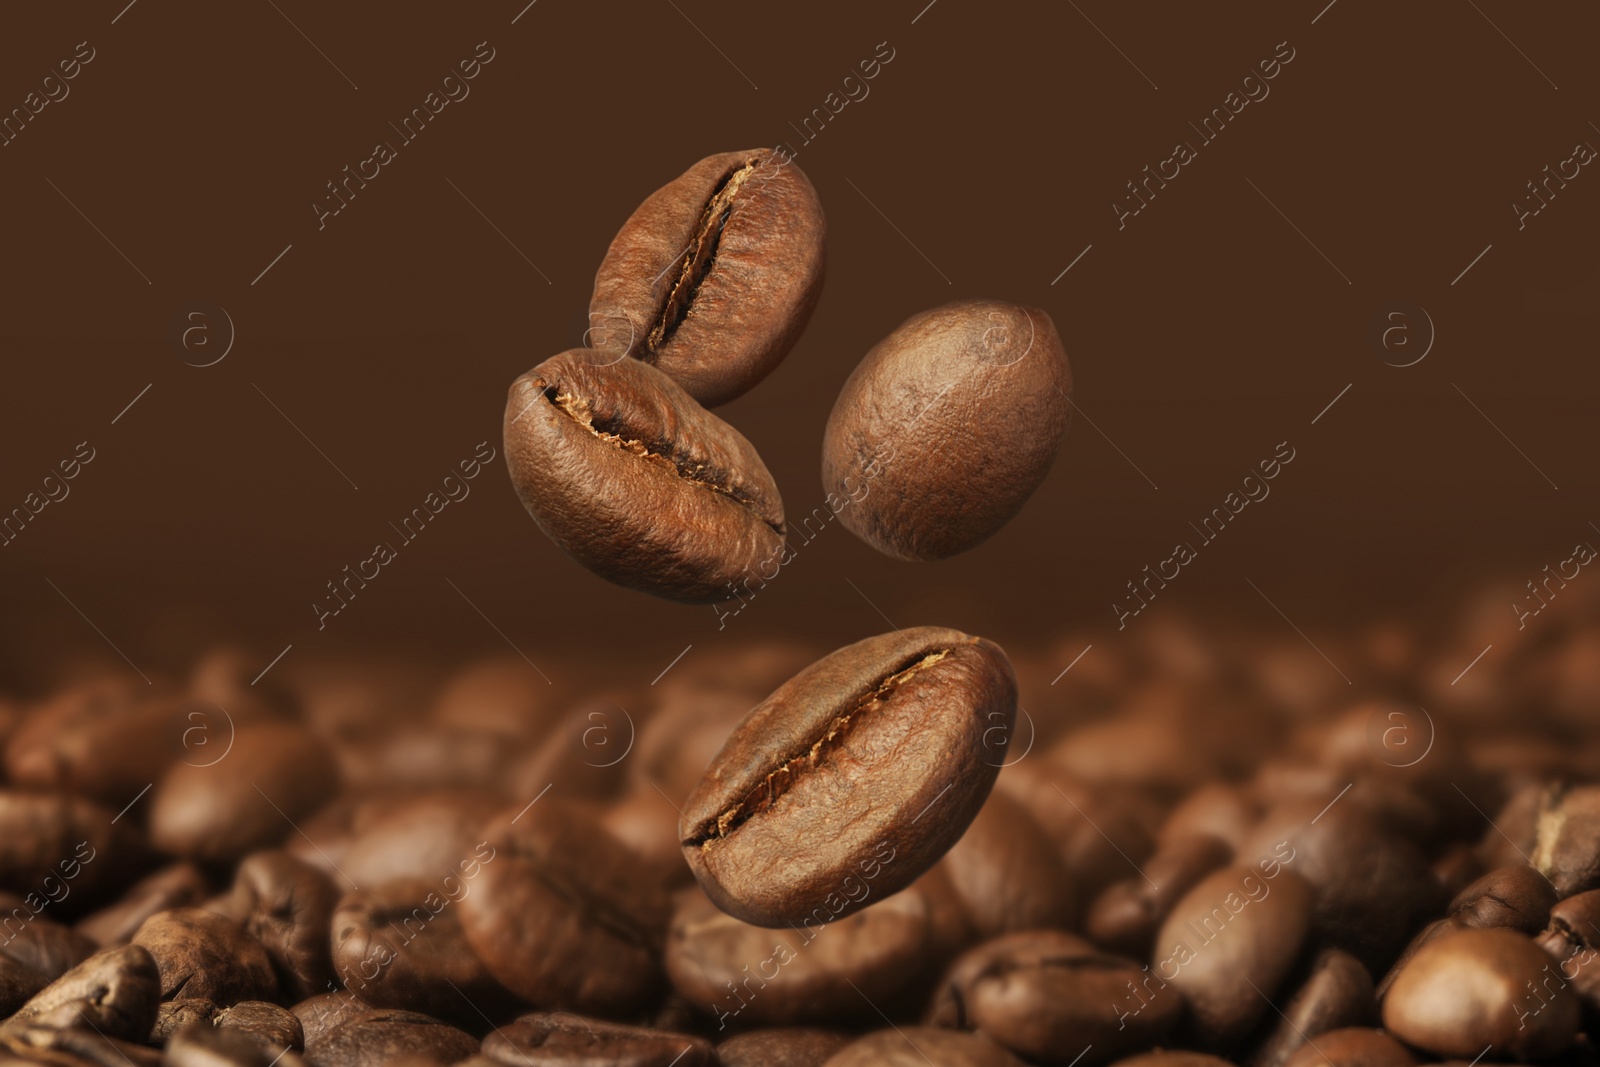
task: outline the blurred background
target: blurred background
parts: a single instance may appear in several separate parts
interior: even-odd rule
[[[1117,628],[1127,584],[1188,540],[1201,550],[1158,601],[1201,622],[1227,615],[1287,641],[1366,634],[1385,619],[1423,626],[1494,580],[1484,613],[1515,632],[1514,594],[1600,536],[1592,439],[1600,370],[1593,361],[1600,181],[1584,163],[1600,142],[1589,42],[1600,12],[1573,4],[1555,18],[1497,0],[1382,7],[1350,0],[1161,7],[903,2],[762,10],[729,2],[306,6],[113,0],[6,13],[0,40],[0,194],[7,204],[0,307],[0,514],[27,513],[0,537],[0,690],[33,692],[83,657],[155,674],[180,669],[219,638],[244,645],[243,676],[366,650],[441,660],[486,650],[520,658],[563,685],[598,673],[631,687],[739,644],[793,636],[824,649],[896,626],[939,623],[990,636],[1036,660],[1045,680],[1090,644],[1117,649],[1148,618]],[[512,493],[499,448],[504,391],[522,370],[582,340],[592,276],[610,239],[641,199],[707,154],[783,142],[820,192],[829,221],[828,283],[809,329],[783,366],[720,413],[758,446],[795,517],[819,506],[822,426],[842,382],[868,348],[914,312],[955,298],[989,296],[1043,307],[1056,321],[1074,368],[1077,410],[1054,471],[1014,522],[977,550],[936,565],[887,560],[833,523],[736,618],[647,598],[592,577],[541,536]],[[475,53],[481,73],[334,216],[328,188]],[[1211,544],[1191,531],[1285,441],[1296,458]],[[393,529],[485,442],[495,458],[408,544]],[[382,540],[399,556],[321,628],[314,605]],[[1197,151],[1142,207],[1129,190],[1183,141]],[[1208,143],[1195,128],[1218,107],[1229,121]],[[1289,56],[1270,81],[1245,83],[1261,61]]]

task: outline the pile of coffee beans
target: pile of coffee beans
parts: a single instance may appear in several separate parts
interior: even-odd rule
[[[521,660],[484,660],[441,673],[413,661],[300,659],[251,684],[262,659],[221,647],[175,678],[77,668],[35,694],[0,698],[0,1064],[421,1065],[987,1064],[1294,1067],[1527,1062],[1600,1065],[1600,598],[1574,585],[1528,625],[1498,588],[1433,629],[1388,624],[1306,639],[1146,613],[1115,637],[1067,633],[1029,648],[929,626],[876,636],[832,652],[799,644],[734,644],[686,658],[651,686],[577,664],[549,681]]]
[[[549,538],[595,574],[629,588],[685,603],[717,603],[737,596],[739,579],[788,563],[784,509],[778,487],[749,440],[706,409],[735,399],[767,377],[798,340],[822,293],[826,224],[817,192],[789,157],[772,149],[710,156],[645,200],[614,239],[597,273],[585,346],[548,358],[512,383],[502,422],[508,467],[522,503]],[[916,315],[871,350],[845,385],[826,428],[822,475],[828,508],[862,539],[887,554],[909,560],[936,560],[973,548],[1010,521],[1048,473],[1066,429],[1071,378],[1061,340],[1045,311],[988,300],[968,300]]]

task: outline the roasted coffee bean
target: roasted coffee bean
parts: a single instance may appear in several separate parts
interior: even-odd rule
[[[738,580],[781,563],[786,528],[781,497],[769,472],[752,445],[733,428],[705,410],[667,376],[642,362],[576,349],[552,357],[514,381],[503,418],[506,459],[518,495],[543,532],[588,569],[619,585],[686,603],[713,603],[734,597]]]
[[[749,390],[775,368],[798,339],[819,297],[824,275],[826,221],[814,188],[788,155],[767,148],[709,156],[644,201],[613,240],[597,273],[590,309],[589,344],[613,358],[633,357],[659,368],[705,406],[717,406]]]
[[[1085,1064],[1100,1064],[1161,1042],[1183,1011],[1183,999],[1174,991],[1162,991],[1163,983],[1134,960],[1106,954],[1075,935],[1053,930],[1019,931],[991,940],[961,955],[940,984],[927,1021],[948,1028],[977,1030],[1032,1063],[1064,1066],[1082,1056]]]
[[[266,851],[253,854],[239,865],[231,892],[207,907],[243,926],[262,943],[284,994],[299,999],[326,988],[332,976],[327,932],[337,895],[334,886],[321,871],[283,851]]]
[[[485,1056],[508,1067],[564,1067],[602,1063],[615,1067],[712,1067],[718,1061],[710,1043],[702,1038],[561,1013],[539,1013],[526,1014],[486,1035],[481,1047]]]
[[[171,768],[156,787],[151,800],[150,826],[152,841],[165,852],[199,860],[234,861],[258,849],[274,846],[293,830],[291,823],[316,810],[337,791],[337,770],[332,756],[321,741],[302,727],[286,722],[265,721],[237,727],[228,756],[206,765],[179,762]]]
[[[1174,807],[1160,827],[1157,842],[1162,846],[1199,835],[1213,836],[1220,839],[1236,850],[1242,844],[1262,813],[1260,801],[1246,787],[1232,784],[1210,783],[1196,788]]]
[[[867,1035],[849,1044],[826,1061],[826,1067],[966,1067],[1021,1067],[1022,1061],[985,1036],[924,1027],[901,1026]]]
[[[642,1006],[661,986],[659,949],[671,908],[663,888],[639,881],[636,861],[628,850],[604,831],[586,810],[549,798],[499,816],[484,832],[491,850],[475,873],[471,891],[459,901],[461,926],[468,942],[493,977],[512,992],[533,1003],[575,1011],[617,1015]]]
[[[992,792],[964,834],[940,863],[977,937],[992,937],[1015,930],[1048,927],[1066,928],[1076,922],[1081,910],[1077,889],[1068,870],[1054,850],[1051,842],[1026,809],[1003,793]]]
[[[1579,1025],[1579,1003],[1555,962],[1524,935],[1508,929],[1466,929],[1428,943],[1411,958],[1392,983],[1383,1004],[1383,1026],[1406,1043],[1442,1058],[1469,1059],[1487,1054],[1526,1060],[1544,1059],[1562,1052],[1574,1041]]]
[[[0,960],[0,1017],[11,1015],[47,986],[50,980],[40,971],[9,956],[2,956]]]
[[[1360,960],[1338,949],[1324,949],[1311,963],[1309,972],[1276,1018],[1269,1018],[1270,1029],[1246,1060],[1250,1067],[1283,1067],[1303,1047],[1317,1044],[1322,1033],[1342,1028],[1376,1024],[1378,1009],[1372,978]]]
[[[1114,951],[1141,957],[1148,955],[1156,933],[1174,906],[1201,878],[1231,861],[1232,849],[1220,839],[1207,834],[1196,834],[1173,839],[1161,846],[1143,865],[1143,873],[1108,886],[1095,900],[1088,913],[1085,930],[1093,941]]]
[[[45,913],[45,902],[34,896],[31,902],[26,898],[0,893],[0,951],[0,956],[8,957],[41,973],[48,981],[57,978],[92,954],[99,947],[91,940],[72,928],[55,922]]]
[[[1303,877],[1285,865],[1294,860],[1294,852],[1283,850],[1253,866],[1225,867],[1202,880],[1177,903],[1157,936],[1151,970],[1185,999],[1190,1009],[1187,1023],[1196,1039],[1208,1047],[1226,1049],[1245,1036],[1269,1009],[1269,1001],[1289,973],[1311,928],[1313,892]]]
[[[96,953],[46,987],[12,1015],[3,1026],[7,1028],[34,1025],[54,1027],[71,1027],[87,1021],[93,1029],[109,1037],[132,1041],[144,1041],[151,1032],[161,997],[160,976],[151,953],[136,945],[104,950]]]
[[[681,805],[702,779],[706,769],[743,717],[784,679],[780,679],[771,688],[758,692],[681,686],[660,701],[654,713],[640,728],[635,752],[626,762],[636,783],[669,799],[672,804]]]
[[[176,1033],[197,1022],[209,1027],[221,1009],[209,999],[197,997],[181,997],[176,999],[162,1002],[158,1008],[156,1021],[151,1034],[151,1040],[156,1043],[164,1044]]]
[[[285,1046],[263,1040],[243,1030],[227,1026],[213,1027],[197,1020],[173,1033],[166,1043],[166,1053],[162,1062],[170,1067],[303,1067],[306,1061]]]
[[[1556,904],[1551,912],[1548,928],[1536,937],[1536,943],[1557,961],[1559,974],[1568,981],[1579,999],[1586,1027],[1591,1033],[1600,1025],[1600,938],[1600,890],[1592,890],[1568,898]]]
[[[994,534],[1017,514],[1050,470],[1067,426],[1071,377],[1065,352],[1050,316],[1041,310],[986,299],[956,302],[913,316],[871,349],[843,386],[827,423],[822,454],[822,482],[842,523],[859,537],[886,554],[905,560],[937,560],[971,549]]]
[[[1115,1067],[1231,1067],[1229,1061],[1201,1053],[1175,1050],[1156,1050],[1117,1061]]]
[[[120,809],[184,753],[184,730],[209,716],[221,728],[222,714],[213,706],[190,701],[172,693],[148,695],[110,686],[76,687],[30,714],[4,748],[6,773],[12,783],[41,791],[70,791]],[[201,718],[189,720],[191,711]]]
[[[341,1025],[376,1008],[347,990],[335,990],[308,998],[292,1006],[291,1011],[301,1023],[304,1046],[308,1059],[314,1062],[319,1060],[318,1050],[322,1041]]]
[[[776,926],[850,914],[871,899],[902,889],[936,862],[962,834],[986,799],[1004,757],[1017,706],[1014,676],[1002,649],[988,641],[939,627],[920,627],[867,639],[839,650],[802,671],[750,712],[733,733],[684,807],[679,829],[684,852],[703,889],[725,912],[758,925]]]
[[[510,794],[530,799],[549,787],[568,799],[601,802],[617,795],[628,772],[622,765],[622,740],[625,735],[625,711],[614,696],[598,696],[575,707],[550,726],[543,740],[532,747],[508,772]],[[612,745],[611,733],[615,732],[617,743]]]
[[[1066,778],[1040,760],[1029,759],[1011,763],[998,778],[997,788],[1023,803],[1050,837],[1079,888],[1090,899],[1110,883],[1138,875],[1138,868],[1153,851],[1153,829],[1160,819],[1160,811],[1140,802],[1137,796],[1125,791],[1091,788]]]
[[[717,1060],[724,1067],[821,1067],[829,1057],[850,1043],[850,1037],[837,1031],[811,1028],[790,1027],[749,1031],[726,1039],[716,1046]]]
[[[275,1051],[286,1049],[300,1050],[304,1047],[303,1030],[300,1021],[292,1012],[276,1004],[262,1001],[244,1001],[219,1011],[211,1020],[212,1026],[237,1030],[249,1035],[258,1043]]]
[[[201,904],[211,892],[206,877],[195,864],[185,861],[164,868],[135,883],[119,900],[84,918],[77,924],[77,929],[103,948],[128,943],[146,919],[158,911]]]
[[[239,924],[217,914],[198,908],[179,908],[158,913],[144,922],[131,943],[148,951],[159,969],[161,1000],[200,996],[224,1008],[244,1000],[271,1000],[277,997],[278,985],[268,956],[260,941]]]
[[[509,996],[472,951],[462,931],[458,901],[470,888],[461,882],[454,901],[444,888],[430,881],[392,882],[346,894],[331,918],[333,965],[343,985],[375,1006],[418,1011],[467,1026],[480,1025],[484,1013],[494,1016],[511,1002]]]
[[[643,869],[643,876],[669,890],[693,883],[693,874],[684,862],[677,837],[679,810],[659,789],[647,784],[633,786],[624,796],[605,810],[600,818],[604,828],[633,852]]]
[[[395,881],[432,880],[445,891],[457,893],[462,871],[481,862],[482,829],[505,805],[505,799],[484,789],[422,790],[412,795],[383,799],[357,815],[354,836],[334,871],[328,872],[340,887],[383,885]]]
[[[1405,938],[1428,913],[1437,914],[1442,894],[1416,844],[1389,831],[1366,810],[1334,800],[1337,786],[1324,797],[1283,803],[1266,815],[1237,854],[1240,861],[1250,862],[1273,854],[1282,842],[1293,856],[1292,867],[1316,889],[1315,930],[1330,945],[1353,953],[1375,974],[1384,971],[1404,947]]]
[[[53,795],[0,791],[0,889],[22,895],[32,908],[52,907],[54,916],[81,914],[84,904],[95,901],[106,887],[116,887],[145,860],[145,846],[130,820],[117,824],[115,812],[86,799],[63,794]]]
[[[155,1067],[165,1061],[159,1053],[131,1042],[116,1039],[85,1029],[63,1026],[23,1026],[0,1031],[0,1061],[9,1067],[13,1064],[63,1064],[72,1067]]]
[[[403,1056],[432,1056],[442,1063],[452,1063],[477,1052],[479,1043],[467,1033],[420,1013],[389,1009],[380,1009],[361,1014],[345,1022],[323,1038],[310,1055],[317,1067],[387,1067]]]
[[[1549,879],[1527,864],[1518,864],[1490,871],[1462,890],[1448,905],[1447,914],[1467,927],[1476,928],[1504,927],[1532,935],[1544,929],[1549,921],[1551,909],[1557,902],[1557,894]]]
[[[445,731],[427,724],[392,724],[378,733],[340,741],[336,748],[340,779],[350,789],[371,792],[384,791],[500,787],[520,750],[502,735],[491,731],[451,729]]]
[[[1318,1035],[1316,1039],[1300,1047],[1287,1062],[1286,1067],[1414,1067],[1419,1061],[1415,1054],[1382,1030],[1358,1027],[1337,1029]]]
[[[1530,861],[1553,883],[1558,895],[1564,897],[1600,887],[1600,785],[1550,791],[1543,796],[1537,819],[1535,845]]]
[[[517,656],[478,660],[452,675],[436,696],[428,717],[431,723],[443,728],[494,734],[508,738],[538,737],[554,721],[559,707],[555,687],[526,661]]]
[[[720,910],[696,888],[680,893],[668,937],[664,964],[675,987],[694,1007],[715,1017],[719,1032],[734,1024],[830,1024],[842,1021],[865,1021],[876,1017],[873,1005],[894,1005],[923,971],[942,962],[937,955],[937,905],[931,895],[916,885],[832,924],[810,917],[793,929],[771,930],[746,923]]]

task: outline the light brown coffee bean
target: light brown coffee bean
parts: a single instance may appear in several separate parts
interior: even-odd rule
[[[1291,969],[1311,928],[1313,897],[1311,886],[1282,860],[1273,859],[1259,865],[1226,867],[1204,878],[1177,903],[1157,936],[1151,969],[1184,997],[1190,1008],[1188,1023],[1195,1038],[1209,1048],[1225,1049],[1237,1043],[1270,1009],[1264,997],[1273,997]]]
[[[1294,1053],[1285,1067],[1414,1067],[1419,1061],[1416,1055],[1383,1030],[1357,1027],[1336,1029],[1319,1035],[1314,1043],[1307,1043]]]
[[[937,560],[971,549],[989,538],[1014,517],[1051,469],[1067,424],[1072,375],[1055,325],[1045,311],[989,300],[956,302],[913,316],[871,349],[843,386],[827,423],[822,454],[822,483],[845,526],[873,547],[900,560]]]
[[[1297,988],[1275,1019],[1269,1018],[1270,1029],[1247,1058],[1248,1067],[1284,1067],[1300,1049],[1320,1044],[1320,1036],[1326,1032],[1343,1028],[1376,1024],[1378,1020],[1378,1008],[1372,978],[1362,963],[1351,955],[1336,949],[1326,949],[1317,954]]]
[[[1044,832],[1026,809],[1003,793],[991,792],[978,815],[940,863],[976,936],[984,938],[1023,929],[1066,928],[1076,923],[1082,906],[1075,883]]]
[[[579,349],[552,357],[514,381],[503,418],[506,459],[517,494],[543,532],[572,557],[603,578],[623,586],[684,603],[713,603],[731,598],[744,573],[780,563],[786,531],[782,501],[772,477],[752,445],[732,427],[706,411],[666,375],[641,362]]]
[[[1484,1054],[1536,1060],[1556,1055],[1572,1044],[1579,1026],[1579,1002],[1552,959],[1523,934],[1504,928],[1461,931],[1432,941],[1415,954],[1391,984],[1383,1005],[1383,1026],[1404,1042],[1440,1057],[1470,1059]]]
[[[687,802],[678,828],[686,857],[705,893],[729,914],[758,925],[781,926],[818,917],[840,918],[909,884],[936,862],[962,834],[988,795],[1004,756],[1016,713],[1015,677],[1003,651],[992,642],[940,627],[921,627],[873,637],[838,650],[796,675],[750,712],[735,730]]]
[[[144,922],[131,943],[148,951],[159,969],[161,998],[202,997],[224,1008],[244,1000],[271,1000],[277,997],[278,985],[269,958],[260,941],[239,924],[217,914],[198,908],[179,908],[158,913]]]
[[[821,1067],[829,1057],[851,1042],[851,1037],[838,1031],[811,1028],[789,1027],[754,1030],[728,1038],[716,1046],[717,1058],[722,1067]]]
[[[9,1054],[0,1058],[5,1064],[64,1064],[73,1067],[155,1067],[165,1061],[159,1053],[131,1042],[112,1038],[87,1030],[65,1026],[26,1026],[0,1031],[0,1049]]]
[[[590,309],[589,344],[613,358],[630,356],[658,367],[704,405],[717,406],[749,390],[775,368],[799,338],[823,285],[826,224],[815,189],[788,156],[773,150],[760,149],[709,156],[645,200],[613,240],[597,273]]]

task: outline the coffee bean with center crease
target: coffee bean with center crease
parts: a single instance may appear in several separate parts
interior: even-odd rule
[[[150,1036],[161,997],[160,978],[153,955],[141,947],[132,945],[100,951],[72,969],[34,996],[5,1022],[4,1028],[33,1025],[68,1027],[87,1022],[106,1036],[133,1041],[144,1041]]]
[[[826,222],[816,192],[799,168],[777,151],[760,149],[709,156],[644,201],[613,240],[597,273],[590,309],[589,344],[612,358],[635,357],[665,372],[701,403],[713,407],[745,393],[775,368],[799,337],[820,295],[824,273]]]
[[[989,300],[955,302],[914,316],[871,349],[844,385],[827,422],[822,455],[822,483],[830,497],[842,502],[838,517],[853,533],[886,554],[905,560],[938,560],[971,549],[994,534],[1017,514],[1050,470],[1067,425],[1071,377],[1065,352],[1052,320],[1045,311]]]
[[[468,945],[461,928],[460,909],[442,886],[430,880],[407,880],[351,891],[340,901],[331,923],[334,967],[344,985],[376,1006],[418,1011],[467,1026],[481,1025],[483,1013],[494,1017],[511,999]],[[471,890],[457,883],[463,893]]]
[[[1577,998],[1550,957],[1523,934],[1508,929],[1466,929],[1434,940],[1415,953],[1389,987],[1383,1006],[1383,1026],[1402,1040],[1442,1058],[1509,1057],[1526,1060],[1546,1059],[1568,1049],[1577,1034],[1580,1012]]]
[[[441,1063],[453,1063],[478,1051],[478,1042],[467,1033],[423,1014],[391,1009],[379,1009],[356,1016],[338,1027],[316,1045],[313,1062],[320,1067],[387,1067],[405,1055],[431,1056]]]
[[[96,903],[107,887],[115,889],[144,862],[147,853],[144,841],[129,819],[118,823],[115,811],[83,798],[66,794],[34,794],[0,790],[0,888],[21,895],[35,908],[50,907],[54,916],[69,917]]]
[[[1255,866],[1231,866],[1215,872],[1196,884],[1172,910],[1156,939],[1151,971],[1185,998],[1190,1010],[1186,1023],[1194,1039],[1206,1047],[1225,1050],[1240,1041],[1270,1008],[1268,1003],[1290,971],[1311,928],[1313,896],[1309,883],[1275,856]]]
[[[217,1013],[210,1022],[214,1027],[235,1030],[248,1035],[256,1043],[277,1052],[287,1049],[301,1050],[304,1046],[303,1029],[297,1017],[287,1009],[276,1004],[262,1001],[242,1001]]]
[[[1088,1067],[1160,1042],[1182,1014],[1184,1000],[1174,991],[1161,991],[1162,981],[1152,980],[1138,962],[1102,952],[1079,937],[1057,930],[1030,930],[1007,934],[970,950],[959,957],[940,984],[927,1020],[938,1026],[977,1030],[1032,1063],[1063,1066],[1079,1060]]]
[[[726,1039],[716,1046],[717,1058],[722,1067],[819,1067],[833,1054],[849,1043],[851,1039],[839,1031],[799,1027],[790,1027],[749,1031]]]
[[[785,521],[778,488],[752,445],[730,426],[708,412],[663,373],[634,359],[609,362],[596,352],[579,349],[552,357],[513,382],[503,419],[507,465],[519,497],[543,532],[583,565],[611,582],[683,603],[712,603],[735,596],[735,582],[763,568],[777,567],[784,549]]]
[[[710,1044],[703,1038],[560,1013],[539,1012],[522,1016],[492,1031],[481,1044],[484,1055],[508,1067],[565,1067],[569,1065],[605,1063],[611,1067],[708,1067],[718,1062]]]
[[[660,987],[660,947],[670,912],[670,902],[661,887],[639,880],[637,860],[584,809],[549,798],[501,814],[484,832],[493,851],[482,865],[469,893],[459,901],[460,920],[469,945],[500,984],[532,1003],[569,1010],[615,1015],[641,1008]]]
[[[242,925],[260,941],[287,996],[299,999],[325,989],[332,976],[327,933],[338,893],[326,874],[283,851],[271,850],[252,854],[239,865],[231,892],[207,907]]]
[[[319,1060],[318,1047],[337,1028],[352,1019],[376,1008],[345,989],[322,993],[306,999],[292,1006],[291,1011],[301,1023],[304,1049],[313,1062]]]
[[[799,924],[820,911],[839,918],[914,881],[957,841],[987,798],[1005,754],[1016,711],[1016,682],[1010,663],[997,644],[947,628],[919,627],[873,637],[838,650],[802,671],[750,712],[734,731],[687,802],[678,828],[686,857],[705,893],[727,913],[760,926]]]
[[[217,914],[198,908],[181,908],[158,913],[143,923],[132,944],[146,949],[155,960],[160,973],[162,1000],[184,997],[203,997],[223,1008],[244,1000],[276,1000],[278,985],[268,956],[260,941],[239,924]]]
[[[1230,861],[1233,850],[1219,838],[1199,832],[1167,841],[1142,865],[1141,873],[1107,887],[1089,908],[1085,930],[1095,942],[1119,952],[1143,957],[1148,954],[1158,928],[1182,896],[1202,878]]]

